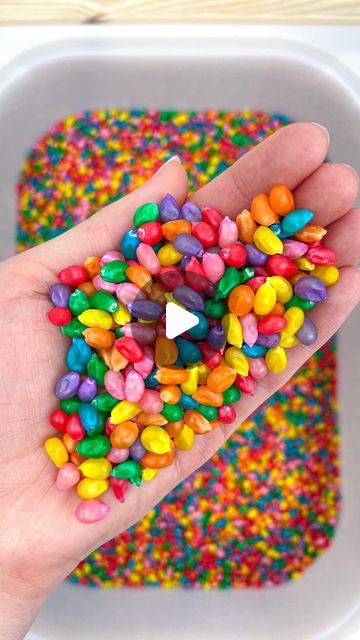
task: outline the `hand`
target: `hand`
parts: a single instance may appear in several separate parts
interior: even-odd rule
[[[5,608],[0,626],[0,638],[22,638],[49,592],[89,552],[137,521],[169,491],[213,455],[223,442],[243,420],[280,387],[339,327],[354,307],[359,297],[360,275],[354,266],[360,259],[360,211],[352,208],[358,191],[358,180],[354,172],[344,165],[323,163],[328,147],[326,131],[314,124],[295,124],[282,129],[243,157],[224,173],[191,197],[196,204],[213,206],[232,218],[249,204],[253,196],[262,191],[268,192],[274,182],[285,182],[294,192],[297,208],[305,207],[315,212],[314,222],[327,227],[326,245],[335,250],[341,271],[340,281],[330,289],[327,301],[318,306],[312,314],[319,331],[318,341],[310,347],[299,345],[289,353],[288,369],[279,376],[270,375],[258,382],[254,397],[243,396],[237,407],[237,419],[233,426],[224,426],[203,437],[198,437],[191,452],[177,452],[175,463],[160,473],[154,482],[130,488],[123,506],[108,493],[105,497],[111,512],[106,519],[90,526],[80,523],[73,515],[79,499],[75,491],[58,492],[54,483],[57,471],[44,452],[43,441],[54,433],[49,423],[49,416],[57,404],[54,394],[55,381],[64,373],[64,357],[69,340],[46,319],[49,308],[49,287],[56,282],[56,272],[70,264],[82,263],[85,257],[103,254],[106,250],[118,247],[121,236],[131,225],[132,215],[137,206],[150,201],[159,202],[168,191],[181,203],[185,200],[188,189],[186,173],[181,164],[175,161],[169,162],[144,186],[101,211],[85,222],[52,241],[6,261],[0,265],[0,337],[1,345],[0,400],[1,411],[0,426],[1,459],[0,464],[0,600]]]

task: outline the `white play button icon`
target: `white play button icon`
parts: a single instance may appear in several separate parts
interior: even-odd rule
[[[199,318],[193,314],[187,311],[178,305],[172,302],[166,303],[166,338],[173,339],[197,325],[199,322]]]

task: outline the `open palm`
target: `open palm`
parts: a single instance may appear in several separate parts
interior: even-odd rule
[[[335,250],[341,270],[340,281],[329,290],[329,299],[311,312],[319,331],[318,341],[310,347],[299,345],[290,352],[288,367],[280,376],[269,375],[258,383],[254,397],[243,396],[237,407],[237,419],[233,426],[224,426],[203,437],[197,437],[192,452],[177,452],[174,465],[161,471],[154,482],[130,488],[124,506],[108,493],[106,501],[111,509],[108,518],[88,527],[78,521],[73,514],[79,499],[75,491],[58,492],[54,484],[56,470],[44,452],[42,442],[54,432],[49,424],[49,416],[56,406],[54,391],[55,382],[64,372],[64,359],[69,340],[49,323],[46,314],[50,307],[48,292],[59,270],[71,264],[81,263],[88,255],[101,255],[108,249],[118,248],[119,239],[130,226],[134,209],[146,202],[159,202],[168,191],[182,204],[185,200],[188,188],[186,173],[180,163],[171,161],[145,185],[60,237],[0,264],[0,451],[0,566],[3,572],[0,583],[7,584],[8,593],[22,589],[35,594],[39,605],[53,587],[89,552],[138,520],[169,491],[208,459],[240,423],[287,380],[339,327],[355,305],[359,297],[360,275],[354,266],[360,258],[360,211],[351,208],[356,198],[358,182],[355,174],[347,166],[323,163],[328,147],[327,134],[315,124],[295,124],[282,129],[245,156],[227,171],[191,197],[196,204],[215,206],[222,214],[234,217],[249,204],[253,196],[262,191],[267,193],[274,182],[285,182],[294,192],[297,209],[305,207],[315,212],[314,222],[328,228],[325,244]],[[35,605],[22,629],[29,625],[36,610]]]

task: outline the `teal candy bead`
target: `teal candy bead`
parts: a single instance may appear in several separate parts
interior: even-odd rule
[[[84,354],[80,348],[79,350],[79,345],[74,345],[75,339],[80,341],[84,339],[80,338],[73,338],[73,341],[66,354],[66,365],[70,371],[74,371],[81,374],[85,372],[87,362],[85,356],[85,351]],[[91,352],[91,348],[89,346],[90,350]]]
[[[126,271],[129,265],[124,261],[116,260],[111,262],[107,263],[102,266],[100,274],[103,279],[107,282],[117,283],[121,283],[127,281]]]
[[[81,403],[79,407],[79,411],[78,411],[82,425],[87,432],[93,431],[98,425],[98,411],[95,405],[91,403]]]
[[[121,252],[127,260],[137,260],[136,250],[140,243],[141,242],[138,237],[136,229],[132,229],[127,232],[124,235],[121,242],[120,247]]]
[[[241,277],[240,271],[234,267],[226,267],[224,274],[217,284],[215,295],[215,299],[224,299],[230,294],[232,290],[242,282]]]
[[[268,348],[264,346],[257,344],[255,344],[251,347],[245,344],[243,344],[242,349],[243,353],[248,357],[253,358],[257,358],[265,356],[268,350]]]
[[[67,325],[63,326],[60,327],[61,332],[65,335],[72,338],[73,337],[82,337],[82,333],[87,327],[76,318],[72,318],[72,319]]]
[[[307,224],[311,221],[314,215],[313,213],[306,209],[300,209],[292,212],[288,214],[283,218],[282,223],[282,231],[285,236],[291,236],[295,234],[303,228]]]
[[[147,203],[137,208],[134,214],[133,221],[134,226],[137,228],[147,222],[154,221],[158,220],[159,216],[159,208],[157,204],[153,203]]]
[[[300,308],[304,311],[305,311],[313,307],[316,303],[313,301],[308,300],[304,300],[299,297],[295,294],[293,294],[293,295],[289,301],[284,304],[286,310],[290,308],[295,306]]]
[[[192,310],[191,313],[199,319],[199,323],[194,327],[187,331],[188,334],[196,340],[205,340],[209,332],[209,325],[208,321],[204,315],[200,312]]]
[[[89,376],[94,379],[99,387],[104,386],[104,377],[108,369],[107,365],[102,361],[96,353],[93,353],[87,365],[87,372]]]
[[[160,383],[156,380],[155,376],[157,372],[157,367],[155,366],[152,371],[147,377],[145,380],[145,386],[146,388],[151,389],[156,388],[159,384]]]
[[[190,396],[189,395],[182,392],[181,394],[181,398],[179,404],[184,410],[193,409],[198,407],[199,403],[196,401]]]
[[[69,296],[68,306],[70,310],[74,315],[78,316],[85,311],[91,308],[91,302],[89,297],[82,291],[78,289],[74,289],[76,290]]]
[[[178,357],[174,363],[175,366],[179,366],[180,367],[185,368],[185,363],[182,359]]]
[[[90,299],[91,304],[93,308],[105,311],[112,314],[118,310],[118,303],[115,297],[109,293],[104,291],[98,291],[92,295]]]
[[[78,413],[79,408],[80,404],[80,400],[76,397],[72,397],[72,398],[60,400],[59,405],[60,409],[62,409],[65,413],[69,415],[73,413]]]
[[[220,299],[217,300],[213,299],[208,299],[205,301],[204,314],[212,318],[217,318],[215,319],[222,318],[228,311],[227,305],[224,300]]]
[[[232,385],[226,390],[222,393],[223,399],[223,403],[224,405],[228,405],[236,402],[240,400],[241,394],[240,390],[234,385]]]
[[[184,412],[182,408],[181,408],[179,404],[172,404],[164,403],[163,410],[162,408],[161,414],[170,422],[176,422],[184,418]]]
[[[89,435],[77,444],[76,450],[79,454],[87,458],[100,458],[105,457],[108,453],[110,449],[110,443],[107,437],[103,435],[98,434],[94,435]]]
[[[200,361],[202,356],[201,352],[199,348],[195,343],[183,338],[177,338],[176,343],[178,348],[179,356],[185,363],[195,363]]]
[[[159,250],[163,245],[163,241],[159,241],[159,242],[153,245],[152,246],[155,253],[157,253]]]
[[[218,418],[218,410],[216,407],[205,405],[199,405],[196,409],[199,413],[203,415],[206,419],[210,421],[215,420]]]
[[[99,411],[111,412],[114,407],[119,403],[119,400],[115,398],[105,391],[100,393],[93,399],[92,403],[96,406]]]

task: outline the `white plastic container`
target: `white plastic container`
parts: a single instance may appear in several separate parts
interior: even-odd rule
[[[2,28],[0,35],[0,257],[11,255],[14,250],[15,196],[14,187],[24,155],[37,138],[57,120],[84,108],[119,107],[258,109],[284,113],[291,119],[320,122],[329,129],[331,137],[330,157],[360,167],[359,141],[360,133],[360,27],[156,27],[89,27]],[[360,315],[357,311],[339,333],[340,385],[339,389],[343,507],[337,533],[330,548],[299,580],[280,587],[258,590],[198,591],[147,589],[93,590],[69,584],[62,584],[50,598],[28,636],[28,640],[97,640],[101,638],[141,640],[213,640],[329,640],[360,639],[360,471],[359,357],[358,324]]]

